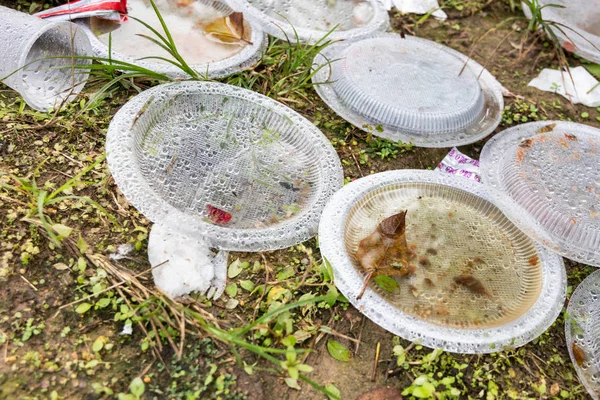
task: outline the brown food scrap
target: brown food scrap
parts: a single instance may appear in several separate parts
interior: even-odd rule
[[[531,256],[528,261],[531,266],[535,266],[537,265],[539,261],[539,257],[537,256]]]
[[[427,287],[433,287],[434,285],[433,281],[431,279],[427,278],[426,279],[425,277],[424,282]]]
[[[585,360],[585,353],[574,341],[572,344],[572,349],[575,360],[578,365],[578,366],[582,366]]]
[[[437,255],[438,253],[438,251],[436,249],[432,248],[428,248],[426,251],[427,254],[432,255]]]
[[[574,135],[570,134],[566,134],[564,135],[568,140],[573,141],[577,141],[577,137]]]
[[[523,149],[524,148],[519,147],[517,150],[516,158],[517,162],[522,162],[524,157],[525,153]]]
[[[486,295],[489,296],[490,294],[479,280],[470,275],[463,274],[454,278],[455,282],[465,287],[472,292],[476,294]]]
[[[419,260],[419,265],[423,267],[427,268],[431,267],[431,263],[429,259],[426,257],[420,257]]]
[[[355,256],[363,269],[368,275],[364,286],[359,298],[362,296],[371,277],[375,275],[398,276],[406,276],[410,274],[412,269],[408,261],[409,251],[406,239],[405,228],[406,230],[406,218],[407,210],[384,219],[370,235],[360,241]]]
[[[530,138],[525,140],[519,144],[519,147],[524,148],[530,148],[532,144],[534,141],[534,139]]]
[[[553,130],[556,126],[556,123],[552,123],[552,124],[547,125],[537,130],[537,133],[547,133],[553,131]]]

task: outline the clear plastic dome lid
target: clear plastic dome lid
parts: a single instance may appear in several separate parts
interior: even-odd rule
[[[535,338],[551,325],[561,310],[566,294],[566,275],[562,258],[538,245],[515,227],[489,199],[483,185],[460,177],[448,176],[433,171],[399,170],[372,175],[348,184],[333,196],[324,211],[319,227],[319,238],[322,255],[333,267],[336,285],[350,302],[376,323],[395,334],[430,347],[463,353],[485,353],[497,351],[505,347],[520,346]],[[387,243],[384,226],[403,212],[406,261],[395,255],[396,244]],[[384,250],[384,260],[377,259],[378,246]],[[375,272],[369,279],[369,265],[374,260]],[[386,268],[388,254],[393,254],[392,267]]]
[[[600,168],[600,130],[585,125],[558,121],[545,121],[519,125],[497,134],[483,148],[480,159],[483,181],[501,209],[517,226],[533,239],[565,257],[594,266],[600,266]]]
[[[226,76],[250,67],[261,58],[267,43],[266,35],[258,24],[252,24],[240,13],[232,20],[233,9],[223,2],[215,0],[188,0],[182,1],[154,0],[183,60],[200,74],[215,78]],[[150,25],[160,33],[164,34],[159,20],[149,0],[128,0],[128,11],[131,18],[126,22],[119,23],[93,18],[84,20],[79,23],[85,28],[92,45],[94,54],[98,57],[109,58],[109,44],[112,59],[131,63],[171,77],[185,77],[186,73],[169,62],[151,57],[161,57],[172,60],[172,55],[142,35],[158,40],[152,32],[134,18],[138,19]]]
[[[346,120],[361,128],[381,126],[374,134],[396,141],[400,140],[424,147],[447,147],[472,143],[486,136],[493,131],[500,121],[503,102],[500,85],[485,69],[458,52],[428,40],[391,34],[380,34],[352,42],[337,43],[325,49],[317,60],[317,65],[322,67],[313,78],[317,91],[324,101]]]
[[[321,211],[329,197],[341,186],[343,179],[339,158],[326,137],[311,123],[288,107],[255,92],[224,84],[201,82],[183,82],[157,86],[138,95],[121,108],[112,121],[108,130],[106,147],[109,167],[120,189],[133,205],[154,222],[178,227],[185,235],[203,235],[212,246],[223,250],[262,251],[288,247],[309,239],[316,234]]]
[[[540,6],[544,6],[542,12],[544,20],[549,21],[553,21],[561,25],[551,28],[562,46],[566,41],[575,45],[575,53],[586,59],[600,64],[600,0],[539,0]],[[527,17],[531,19],[531,14],[528,7],[524,6],[523,10]],[[558,5],[562,7],[547,6],[549,5]]]
[[[231,7],[243,12],[262,25],[263,29],[271,35],[284,40],[296,41],[296,34],[301,42],[318,42],[326,33],[335,28],[329,39],[340,40],[362,37],[378,31],[385,31],[390,23],[388,13],[378,0],[331,0],[305,0],[301,1],[287,0],[226,0]]]
[[[566,342],[570,356],[580,380],[587,389],[593,399],[600,400],[600,271],[596,271],[585,279],[577,288],[571,297],[567,309],[567,315],[565,325],[565,332]]]

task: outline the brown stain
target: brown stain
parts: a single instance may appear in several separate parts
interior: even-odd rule
[[[476,278],[470,275],[464,274],[454,278],[455,283],[463,286],[473,293],[478,294],[490,296],[489,292],[487,290],[481,282]]]
[[[528,263],[532,266],[537,266],[537,265],[539,262],[539,257],[537,256],[533,256],[528,259]]]

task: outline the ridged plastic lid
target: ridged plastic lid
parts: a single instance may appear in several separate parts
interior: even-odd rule
[[[158,86],[143,92],[124,105],[114,117],[109,127],[106,144],[108,164],[118,186],[131,203],[153,222],[178,227],[183,234],[204,236],[211,245],[222,250],[262,251],[288,247],[312,238],[316,233],[321,212],[327,200],[342,185],[343,177],[339,158],[328,140],[314,125],[294,111],[278,102],[254,92],[225,84],[202,82],[181,82]]]
[[[539,0],[540,6],[543,6],[542,14],[544,21],[553,21],[558,23],[560,28],[552,28],[561,45],[565,42],[573,43],[576,47],[575,53],[586,59],[596,63],[600,63],[600,16],[600,2],[597,0]],[[531,14],[527,6],[522,8],[527,18],[531,18]],[[547,6],[552,3],[563,7],[557,7]]]
[[[565,318],[565,337],[570,356],[580,380],[587,389],[593,399],[600,400],[600,271],[596,271],[586,278],[577,288],[571,297],[567,309],[568,318]]]
[[[388,13],[378,0],[358,0],[354,1],[342,0],[331,1],[319,0],[283,0],[279,1],[267,0],[225,0],[231,7],[243,12],[260,24],[267,33],[281,39],[295,41],[297,34],[299,41],[313,43],[319,40],[328,32],[338,26],[328,38],[335,40],[345,40],[359,37],[363,37],[378,31],[385,31],[390,23]]]
[[[500,121],[503,102],[500,86],[488,72],[470,59],[466,66],[467,57],[448,48],[431,41],[412,37],[403,38],[394,34],[380,34],[349,43],[336,43],[323,51],[321,57],[317,57],[317,64],[323,66],[313,78],[314,83],[329,83],[316,85],[317,91],[326,103],[345,119],[364,130],[366,124],[372,127],[381,125],[382,131],[376,130],[372,133],[395,141],[400,140],[424,147],[447,147],[472,143],[491,133]]]
[[[600,168],[600,130],[586,125],[557,121],[545,121],[518,125],[495,135],[483,148],[480,159],[483,183],[487,186],[498,205],[509,218],[531,238],[566,257],[587,264],[600,267]]]
[[[376,323],[395,334],[426,346],[461,353],[490,353],[506,347],[520,346],[535,338],[551,325],[562,309],[566,293],[566,275],[562,258],[536,244],[513,225],[489,199],[483,185],[460,177],[442,175],[438,172],[417,170],[400,170],[375,174],[348,184],[334,195],[325,209],[319,227],[319,241],[323,257],[328,260],[334,271],[336,285],[353,305]],[[367,273],[356,256],[359,243],[373,232],[383,220],[405,210],[409,269],[413,272],[404,277],[390,277],[394,283],[380,288],[373,278],[363,296],[359,298]]]
[[[211,20],[230,15],[233,11],[227,4],[216,0],[195,0],[190,4],[173,2],[169,0],[157,1],[157,6],[167,25],[178,49],[185,61],[200,75],[207,75],[212,78],[220,78],[247,69],[260,60],[266,48],[268,38],[259,25],[244,21],[246,32],[250,31],[249,42],[241,45],[233,44],[220,44],[210,41],[198,26]],[[112,59],[127,62],[174,78],[189,77],[181,69],[169,63],[155,59],[141,59],[147,57],[161,57],[172,59],[170,55],[156,44],[138,35],[142,34],[158,40],[152,32],[133,19],[129,19],[125,28],[121,27],[112,32]],[[149,24],[160,33],[164,35],[162,28],[148,0],[128,0],[129,14]],[[84,27],[92,45],[94,56],[109,59],[108,34],[97,36],[98,32],[93,32],[89,18],[76,21]],[[194,56],[201,56],[201,60],[194,61]]]

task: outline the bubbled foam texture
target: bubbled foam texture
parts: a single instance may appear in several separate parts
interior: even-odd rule
[[[251,67],[260,60],[266,48],[268,38],[258,24],[253,24],[245,20],[246,29],[251,31],[250,44],[244,45],[239,51],[229,53],[228,57],[222,58],[228,53],[206,38],[199,36],[204,34],[192,26],[197,22],[192,21],[190,16],[183,14],[175,5],[170,5],[169,1],[156,3],[160,12],[167,16],[166,22],[174,38],[175,43],[179,50],[186,49],[182,56],[192,69],[202,76],[207,75],[211,78],[221,78]],[[116,60],[127,62],[175,78],[188,78],[189,76],[178,67],[160,60],[140,59],[147,56],[159,56],[172,59],[168,54],[147,40],[137,37],[137,33],[154,37],[151,31],[145,29],[137,21],[131,20],[127,24],[138,24],[140,29],[130,29],[126,31],[133,36],[128,38],[117,29],[112,39],[113,44],[111,57]],[[94,54],[98,57],[109,58],[108,35],[98,37],[92,32],[88,19],[79,22],[84,28],[92,44]],[[136,0],[133,4],[134,11],[138,11],[132,15],[151,25],[162,33],[159,23],[147,0]],[[234,11],[226,4],[220,1],[212,0],[196,0],[199,5],[200,12],[205,13],[207,8],[212,10],[206,14],[213,16],[225,16],[230,14]],[[213,55],[194,55],[198,50],[194,48],[193,43],[205,50],[213,49]],[[137,53],[130,43],[120,43],[124,41],[131,42],[138,42],[142,46]],[[194,57],[212,61],[206,62],[194,62]],[[237,46],[222,45],[230,49]],[[177,18],[181,18],[181,22],[177,25]],[[216,46],[218,51],[214,51]]]
[[[499,123],[504,105],[501,86],[487,70],[466,56],[450,48],[431,41],[410,36],[403,37],[392,33],[377,33],[364,38],[334,43],[321,51],[315,58],[315,73],[312,79],[315,89],[324,102],[340,116],[357,127],[378,136],[395,141],[401,141],[423,147],[450,147],[473,143],[492,133]]]
[[[274,36],[285,39],[295,40],[296,34],[301,42],[314,42],[319,40],[329,31],[336,27],[328,39],[342,40],[364,36],[377,31],[387,30],[389,19],[387,12],[377,0],[338,1],[310,0],[297,1],[293,0],[228,0],[229,4],[236,10],[247,12],[253,18],[261,23],[266,32]]]
[[[585,125],[562,122],[547,121],[521,125],[505,131],[493,138],[485,147],[482,153],[482,167],[484,171],[484,182],[506,194],[535,220],[537,225],[525,227],[538,236],[535,231],[541,230],[552,239],[550,245],[567,257],[589,264],[600,266],[600,168],[600,130]],[[546,127],[555,123],[557,125],[549,132],[537,132],[551,129]]]
[[[566,274],[562,258],[529,240],[495,207],[483,186],[469,180],[432,171],[412,170],[397,170],[371,175],[348,184],[334,195],[324,211],[319,227],[319,240],[322,256],[332,264],[336,285],[351,303],[373,321],[394,334],[429,347],[462,353],[488,353],[523,345],[543,333],[559,315],[566,295]],[[415,254],[417,273],[414,278],[399,278],[400,292],[391,295],[373,284],[368,286],[362,298],[357,298],[364,285],[365,274],[353,256],[359,240],[372,232],[383,217],[408,209],[406,234]],[[479,279],[492,296],[487,299],[451,284],[451,275],[460,272],[469,273]],[[423,257],[427,257],[425,264],[419,263]]]
[[[333,64],[333,85],[339,97],[360,114],[396,128],[425,133],[443,133],[464,129],[478,119],[484,111],[484,97],[476,76],[470,69],[466,69],[461,73],[464,61],[436,46],[426,46],[423,42],[409,41],[398,37],[365,39],[348,47],[342,56],[343,60]]]
[[[562,25],[560,30],[554,29],[556,35],[561,43],[568,41],[574,43],[576,47],[576,53],[585,58],[596,63],[600,63],[600,20],[600,0],[540,0],[539,3],[543,6],[542,16],[547,21],[554,21]],[[527,7],[523,7],[525,14],[530,18],[531,16]],[[562,7],[548,7],[549,4],[564,6]]]
[[[595,400],[600,400],[600,271],[596,271],[584,280],[577,288],[571,298],[567,310],[569,318],[566,318],[565,332],[567,344],[571,358],[580,379]],[[573,342],[586,354],[583,362],[580,366],[573,356]]]
[[[204,234],[214,246],[223,249],[256,251],[288,247],[315,235],[320,213],[327,199],[341,185],[341,167],[336,154],[329,142],[312,124],[290,109],[268,98],[246,90],[224,84],[191,82],[159,86],[133,99],[118,113],[110,127],[107,142],[107,150],[111,171],[124,194],[148,217],[155,222],[172,224],[173,219],[179,222],[178,226],[189,234]],[[219,221],[208,211],[212,207],[227,212],[232,216],[230,221]]]
[[[373,232],[381,220],[404,210],[408,210],[406,232],[408,246],[415,255],[411,262],[416,268],[415,275],[410,278],[396,278],[400,289],[388,294],[372,282],[371,288],[380,292],[390,303],[406,313],[438,325],[465,328],[501,326],[520,317],[531,308],[539,296],[542,284],[542,272],[537,251],[532,241],[507,220],[505,216],[492,204],[467,192],[441,185],[423,184],[404,184],[388,186],[368,193],[352,209],[346,223],[345,234],[348,254],[355,254],[360,241]],[[475,294],[463,286],[455,284],[454,278],[468,274],[481,282],[490,295]],[[355,267],[362,271],[360,264],[355,260]]]

